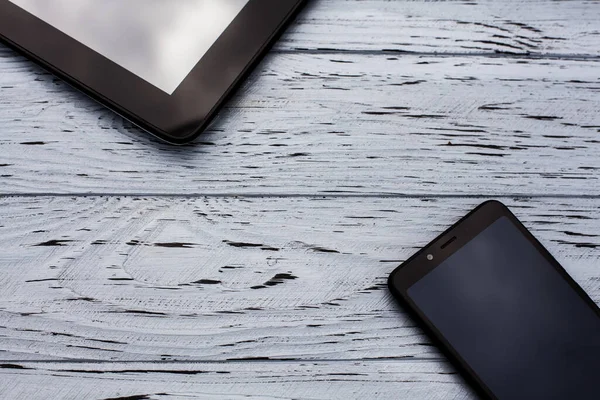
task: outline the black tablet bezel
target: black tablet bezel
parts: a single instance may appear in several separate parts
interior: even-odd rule
[[[426,332],[475,388],[479,394],[486,398],[493,399],[497,398],[474,371],[420,310],[412,300],[407,292],[409,288],[496,221],[502,217],[508,218],[534,247],[540,252],[575,291],[596,313],[600,319],[600,309],[596,304],[548,251],[529,231],[505,205],[497,201],[489,201],[482,204],[472,211],[393,271],[390,275],[388,281],[388,287],[394,296],[409,312]],[[427,255],[432,255],[433,259],[429,260]]]
[[[75,87],[161,139],[174,143],[185,143],[196,137],[208,124],[222,103],[274,40],[285,25],[300,8],[305,0],[251,0],[171,96],[168,94],[9,1],[0,0],[0,40],[29,57]]]

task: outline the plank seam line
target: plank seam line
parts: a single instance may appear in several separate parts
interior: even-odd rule
[[[255,193],[188,193],[184,194],[170,193],[128,193],[124,192],[100,193],[47,193],[24,193],[0,194],[0,199],[21,198],[41,198],[45,197],[68,198],[106,198],[110,197],[129,198],[137,198],[141,197],[156,198],[190,199],[205,198],[288,198],[309,199],[378,198],[419,199],[428,198],[453,199],[474,199],[497,198],[552,199],[600,199],[600,194],[526,194],[522,193],[504,194],[449,194],[437,193],[415,194],[391,193],[330,193],[319,194]]]
[[[199,364],[227,364],[276,363],[342,363],[354,362],[369,363],[394,362],[447,362],[448,360],[442,357],[434,357],[430,358],[422,357],[392,357],[374,359],[376,358],[357,359],[353,358],[345,359],[268,359],[228,360],[155,360],[151,361],[135,360],[98,360],[76,359],[38,360],[24,360],[14,359],[0,360],[0,365],[5,364],[82,364],[101,365],[124,364],[142,364],[171,365],[186,364],[190,365]]]
[[[473,58],[481,57],[488,58],[521,59],[546,60],[559,60],[600,61],[600,54],[534,53],[517,53],[497,51],[479,52],[430,52],[388,49],[371,50],[367,49],[360,50],[342,49],[314,49],[299,48],[295,49],[272,49],[267,55],[336,55],[377,56],[398,56],[400,55],[418,57],[429,57],[450,58],[454,57]],[[22,56],[10,49],[0,47],[0,52],[12,52],[16,56],[25,59],[27,57]]]
[[[320,49],[299,49],[273,49],[269,54],[298,55],[302,54],[309,55],[351,55],[382,56],[399,55],[421,57],[438,57],[442,58],[463,57],[476,57],[518,59],[533,59],[538,60],[555,59],[592,61],[600,60],[600,55],[596,54],[536,53],[516,53],[495,51],[485,52],[426,52],[399,50],[388,49],[374,50],[370,50]]]

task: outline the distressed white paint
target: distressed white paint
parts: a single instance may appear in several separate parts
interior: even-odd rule
[[[0,398],[227,398],[466,398],[470,393],[423,335],[392,300],[384,286],[389,271],[487,196],[498,196],[508,203],[595,300],[600,303],[599,247],[600,187],[598,180],[600,81],[598,73],[600,9],[595,1],[422,2],[371,0],[314,0],[196,145],[177,148],[158,143],[4,48],[0,49],[0,194],[30,194],[0,200]],[[79,193],[108,194],[104,197],[67,196]]]
[[[376,398],[397,399],[471,399],[475,396],[446,362],[391,360],[374,362],[362,361],[347,363],[331,362],[187,363],[100,363],[23,363],[0,366],[0,397],[21,398],[31,400],[54,398],[77,400],[91,398],[97,399],[120,398],[131,400],[186,399],[300,399],[372,399]]]
[[[263,357],[275,359],[344,359],[420,357],[440,357],[432,346],[394,302],[386,290],[386,277],[395,267],[442,230],[479,203],[480,199],[308,198],[169,198],[147,199],[125,198],[49,198],[7,198],[0,205],[3,216],[0,238],[3,245],[0,293],[1,350],[23,354],[16,359],[42,356],[105,360],[221,360]],[[596,301],[600,301],[600,244],[597,229],[600,222],[600,200],[557,199],[527,200],[505,199]]]
[[[508,0],[504,1],[487,0],[474,2],[458,0],[430,2],[423,1],[371,0],[313,0],[306,13],[300,16],[297,24],[291,28],[289,34],[284,36],[277,49],[288,50],[305,49],[310,50],[379,51],[383,50],[434,53],[514,53],[580,55],[600,55],[599,41],[600,8],[597,1]]]
[[[0,75],[0,80],[10,82],[11,89],[3,89],[0,105],[0,118],[4,118],[0,165],[0,192],[7,193],[208,193],[314,194],[319,193],[488,194],[598,194],[600,159],[589,155],[600,152],[600,105],[599,61],[543,60],[467,57],[336,55],[285,54],[271,56],[222,113],[200,144],[178,148],[150,140],[107,110],[71,91],[27,62],[12,59],[0,65],[7,73]]]

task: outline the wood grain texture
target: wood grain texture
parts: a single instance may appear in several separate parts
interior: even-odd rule
[[[111,360],[213,360],[258,359],[329,360],[338,359],[439,358],[437,351],[393,301],[386,288],[386,279],[390,271],[433,237],[481,201],[474,199],[399,199],[239,198],[157,199],[98,197],[90,198],[5,198],[0,206],[3,217],[0,237],[4,249],[0,257],[0,327],[2,359],[57,358]],[[552,199],[515,199],[508,202],[595,300],[600,303],[599,240],[597,229],[600,217],[600,200]]]
[[[527,1],[519,0],[497,1],[405,1],[371,0],[362,1],[350,0],[319,0],[310,2],[307,10],[300,15],[297,22],[282,39],[276,49],[294,51],[301,49],[312,51],[326,50],[341,51],[375,51],[443,53],[494,53],[525,54],[600,55],[600,9],[598,1],[560,1],[542,0]]]
[[[276,194],[384,193],[389,194],[554,194],[599,194],[598,159],[600,125],[600,78],[598,61],[499,59],[480,57],[439,57],[299,54],[271,56],[229,104],[199,144],[178,148],[148,139],[117,116],[77,94],[25,61],[9,57],[0,64],[2,88],[0,115],[2,130],[0,165],[0,192],[7,193],[245,194],[249,193]]]
[[[196,399],[346,399],[350,398],[363,399],[475,399],[474,395],[450,366],[445,363],[424,361],[413,362],[391,361],[335,363],[328,362],[210,363],[167,364],[145,363],[34,363],[0,364],[0,397],[17,399],[44,400],[51,398],[70,399],[119,399],[123,400]]]

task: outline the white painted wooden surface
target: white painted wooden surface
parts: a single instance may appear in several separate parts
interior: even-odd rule
[[[106,110],[66,88],[24,61],[9,58],[12,71],[3,78],[13,85],[3,91],[0,113],[6,120],[3,139],[3,193],[70,193],[257,194],[397,193],[410,194],[588,194],[589,186],[600,189],[597,173],[600,159],[588,156],[597,148],[600,128],[599,61],[543,60],[480,57],[384,56],[353,54],[319,55],[303,54],[273,54],[252,78],[197,145],[178,149],[151,141]]]
[[[174,147],[158,143],[5,48],[0,53],[0,398],[144,398],[470,398],[471,392],[388,294],[384,284],[389,271],[451,223],[489,196],[507,202],[595,300],[600,303],[600,184],[598,180],[600,140],[600,2],[592,1],[420,2],[399,1],[314,0],[196,145]]]
[[[316,399],[381,398],[422,399],[475,398],[469,387],[464,384],[459,376],[444,362],[383,360],[379,361],[329,362],[253,362],[157,364],[153,363],[113,363],[109,364],[79,363],[75,365],[60,363],[25,363],[18,366],[5,364],[2,370],[5,381],[3,388],[10,388],[10,396],[27,399],[69,398],[78,399],[112,399],[117,398],[125,400],[171,399],[282,399],[301,398]]]
[[[421,245],[479,203],[480,199],[316,198],[208,198],[188,199],[166,198],[6,198],[2,204],[3,214],[11,216],[0,230],[6,267],[0,291],[2,324],[0,334],[12,354],[0,356],[4,359],[22,358],[161,361],[167,360],[293,359],[314,360],[322,359],[439,358],[439,354],[392,300],[385,286],[387,274]],[[600,277],[597,266],[600,215],[598,199],[549,199],[504,199],[536,233],[595,300],[600,300]]]

